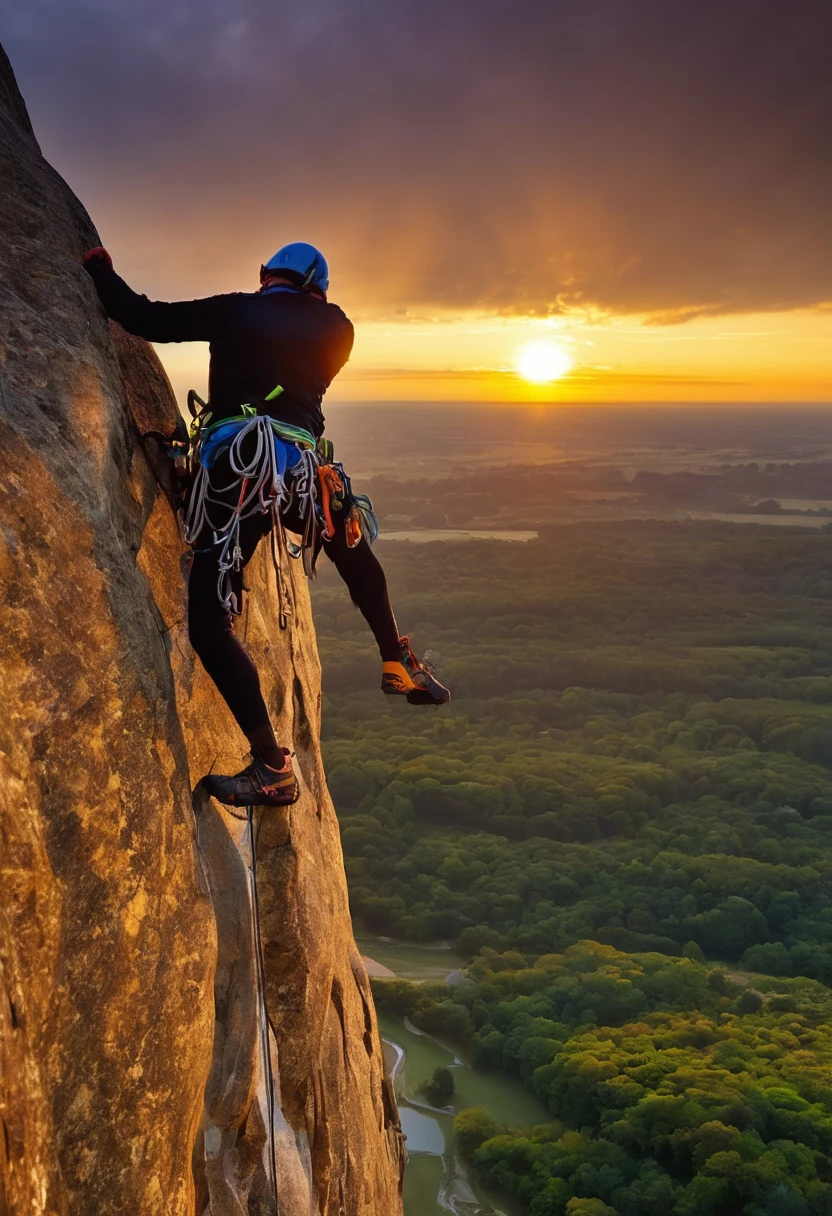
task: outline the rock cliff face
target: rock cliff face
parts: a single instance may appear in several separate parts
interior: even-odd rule
[[[79,258],[98,238],[83,208],[41,156],[8,62],[0,50],[0,583],[4,608],[0,644],[0,1214],[241,1215],[272,1211],[248,886],[246,826],[191,790],[203,772],[237,764],[244,746],[236,726],[189,650],[184,631],[183,548],[173,514],[154,481],[138,436],[147,429],[171,429],[177,410],[161,367],[148,345],[108,326]],[[337,827],[319,754],[319,668],[306,584],[294,563],[282,562],[288,625],[281,630],[274,576],[265,551],[254,559],[248,613],[240,624],[261,671],[280,737],[296,750],[304,793],[295,808],[255,813],[264,970],[276,1096],[274,1130],[281,1216],[396,1216],[401,1210],[402,1141],[364,969],[352,938]]]

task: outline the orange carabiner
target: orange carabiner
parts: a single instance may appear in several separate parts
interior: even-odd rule
[[[318,474],[321,497],[321,506],[325,522],[323,536],[325,540],[331,540],[335,534],[335,529],[331,513],[331,499],[333,494],[343,494],[343,484],[335,468],[329,465],[320,465],[318,469]]]
[[[362,538],[362,531],[360,519],[357,511],[354,506],[350,511],[346,521],[346,535],[347,547],[350,549],[355,548],[360,542]]]

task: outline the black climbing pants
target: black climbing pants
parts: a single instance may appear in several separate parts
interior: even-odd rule
[[[218,549],[198,547],[193,556],[188,587],[188,625],[190,642],[245,735],[269,725],[270,721],[256,667],[234,632],[234,619],[218,597]],[[345,513],[333,512],[335,536],[323,544],[323,551],[334,563],[354,602],[365,618],[373,633],[383,660],[395,660],[399,654],[398,630],[390,602],[385,574],[370,546],[364,537],[352,550],[347,546]],[[257,514],[240,521],[240,545],[244,565],[248,563],[260,542],[271,530],[271,515]],[[238,603],[242,603],[242,571],[234,576]]]

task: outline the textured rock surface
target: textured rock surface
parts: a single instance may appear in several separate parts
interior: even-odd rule
[[[155,484],[137,436],[141,430],[172,427],[176,409],[166,379],[149,346],[108,327],[78,261],[97,237],[84,210],[40,154],[5,57],[0,72],[0,580],[4,609],[0,646],[3,707],[0,740],[0,1215],[42,1213],[242,1214],[269,1210],[255,976],[249,917],[246,827],[190,791],[201,772],[239,762],[243,744],[231,718],[192,657],[184,633],[182,547],[176,522]],[[366,974],[351,936],[338,832],[319,757],[319,672],[307,590],[293,563],[283,563],[290,627],[280,630],[273,572],[265,550],[252,563],[250,607],[241,625],[258,664],[282,740],[296,749],[304,794],[294,809],[258,816],[258,886],[276,1089],[275,1136],[282,1216],[395,1216],[400,1210],[401,1136],[383,1063]]]

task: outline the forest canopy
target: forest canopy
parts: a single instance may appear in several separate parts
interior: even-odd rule
[[[486,950],[472,963],[465,986],[374,979],[377,1007],[410,1018],[417,1027],[460,1044],[479,1067],[505,1070],[521,1077],[550,1109],[553,1122],[531,1130],[502,1127],[480,1109],[464,1111],[456,1119],[457,1144],[487,1183],[526,1202],[531,1216],[566,1216],[575,1197],[604,1201],[617,1216],[723,1216],[785,1212],[816,1214],[832,1213],[832,1092],[828,1083],[832,1058],[832,996],[826,987],[809,980],[748,980],[690,958],[626,954],[594,942],[579,942],[561,954],[535,957]]]
[[[632,522],[547,529],[536,543],[476,542],[381,546],[397,608],[417,647],[428,645],[455,698],[441,715],[386,703],[371,691],[378,679],[377,661],[362,622],[326,571],[313,596],[325,679],[325,759],[341,825],[353,913],[365,930],[415,940],[448,939],[470,963],[464,988],[376,983],[378,1002],[468,1047],[480,1065],[515,1072],[548,1104],[554,1122],[532,1132],[477,1125],[460,1131],[481,1176],[522,1199],[534,1216],[595,1213],[832,1214],[828,1079],[830,1010],[823,986],[832,981],[832,549],[822,531]]]

